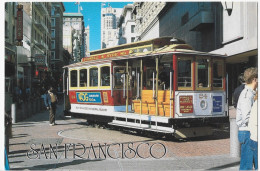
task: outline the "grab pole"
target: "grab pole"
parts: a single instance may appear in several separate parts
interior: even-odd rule
[[[155,89],[154,88],[155,88],[154,84],[155,78],[155,73],[153,72],[153,98],[155,98],[155,91],[154,93]]]
[[[113,73],[111,73],[110,75],[110,79],[111,93],[111,97],[113,97]]]
[[[141,74],[137,73],[137,98],[141,97],[140,96],[139,87],[140,86],[139,83],[140,85],[139,79],[140,75]]]
[[[123,96],[125,99],[125,72],[123,75]]]
[[[170,72],[170,117],[172,117],[172,111],[171,113],[172,109],[172,99],[171,101],[172,97],[172,72]]]

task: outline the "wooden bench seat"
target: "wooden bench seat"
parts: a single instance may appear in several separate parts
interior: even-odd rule
[[[156,115],[156,104],[154,99],[153,98],[153,90],[142,90],[142,114]],[[165,116],[169,117],[170,115],[170,91],[168,90],[158,90],[158,115],[161,116]],[[137,100],[132,100],[134,112],[136,113],[140,113],[140,106],[141,104],[139,99]],[[174,105],[172,100],[172,113],[173,111],[173,105]]]
[[[163,102],[162,103],[163,108],[164,112],[164,116],[170,117],[168,116],[170,116],[170,90],[166,90],[165,93],[165,98]],[[171,110],[172,114],[173,112],[174,101],[172,99],[172,103],[171,106],[172,106],[171,108],[172,112]],[[173,99],[173,94],[172,97]]]

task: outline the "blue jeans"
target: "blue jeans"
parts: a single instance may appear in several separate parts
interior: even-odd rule
[[[250,140],[250,132],[248,131],[239,131],[238,133],[238,137],[239,141],[241,144],[241,157],[240,166],[240,170],[252,170],[253,162],[253,153],[252,149],[251,149],[249,144]]]
[[[250,139],[250,143],[249,143],[251,148],[253,152],[253,158],[255,169],[256,170],[258,170],[258,142],[254,141]]]

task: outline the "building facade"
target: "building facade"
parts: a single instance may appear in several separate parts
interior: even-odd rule
[[[84,30],[85,32],[84,20],[83,15],[80,13],[64,13],[63,16],[63,21],[64,39],[63,43],[64,49],[68,50],[69,53],[71,53],[71,56],[73,60],[73,62],[77,62],[81,61],[81,58],[85,57],[85,51]]]
[[[89,51],[90,45],[89,41],[90,35],[89,33],[91,32],[89,32],[90,30],[88,25],[85,29],[84,36],[85,40],[84,38],[85,44],[84,42],[85,46],[85,57],[89,56],[90,50]]]
[[[73,55],[72,54],[72,47],[73,49],[72,39],[74,30],[72,26],[68,25],[63,25],[63,48],[69,52],[69,54]]]
[[[16,66],[17,61],[16,42],[16,19],[15,21],[16,13],[16,6],[17,6],[15,2],[5,2],[5,111],[9,113],[10,113],[11,109],[11,105],[13,102],[13,96],[14,86],[17,86],[18,80],[16,76],[16,70],[17,64]]]
[[[63,58],[63,14],[65,10],[64,6],[62,2],[52,2],[51,17],[51,68],[53,72],[53,75],[58,85],[59,83],[62,78],[62,68],[64,65],[65,64]]]
[[[160,37],[159,32],[159,14],[166,5],[166,2],[135,2],[133,5],[133,16],[136,22],[135,33],[136,31],[136,40],[134,41],[147,40],[157,37]]]
[[[239,83],[237,79],[238,75],[243,72],[247,68],[253,66],[257,66],[257,28],[258,24],[257,19],[257,2],[191,2],[135,2],[134,5],[133,14],[136,21],[136,25],[137,41],[166,36],[172,36],[183,40],[188,44],[192,46],[195,50],[216,53],[224,55],[227,55],[227,73],[229,77],[228,97],[232,97],[232,93],[234,89]],[[229,98],[229,104],[232,104],[232,98]]]
[[[51,71],[50,66],[50,61],[51,39],[51,3],[49,2],[24,2],[26,3],[21,3],[24,7],[25,12],[30,16],[32,20],[31,31],[31,39],[30,43],[32,63],[32,79],[31,83],[32,85],[31,92],[34,94],[44,94],[43,89],[45,89],[50,85],[44,80],[48,80],[48,72],[50,72]],[[40,88],[42,87],[44,83],[44,88]]]
[[[240,84],[238,77],[246,68],[253,67],[257,67],[258,65],[258,7],[257,9],[258,3],[256,2],[226,2],[222,3],[223,9],[222,13],[223,17],[222,21],[223,23],[222,28],[223,30],[221,35],[216,35],[222,37],[222,45],[221,47],[211,51],[211,52],[220,54],[227,55],[227,60],[226,58],[227,65],[226,69],[228,74],[229,82],[229,97],[232,97],[232,93],[235,88]],[[231,98],[229,102],[232,103]]]
[[[135,40],[136,35],[135,30],[136,25],[133,16],[132,12],[133,8],[133,4],[129,4],[124,7],[118,23],[118,45],[134,42]]]
[[[31,28],[32,22],[32,18],[27,14],[26,10],[23,10],[23,37],[22,44],[21,46],[17,46],[17,73],[16,73],[19,80],[20,89],[21,88],[29,87],[31,90],[32,85],[31,83],[34,75],[33,68],[34,64],[33,59],[31,53],[31,46],[30,48],[31,42],[32,37],[31,39],[32,26]],[[24,7],[26,7],[26,5],[21,5]]]
[[[112,8],[110,5],[109,7],[103,8],[101,8],[101,49],[112,47],[116,45],[117,45],[118,40],[117,39],[117,24],[119,20],[120,16],[122,12],[122,8]]]

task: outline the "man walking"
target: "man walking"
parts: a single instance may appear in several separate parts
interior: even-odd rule
[[[55,117],[56,111],[57,97],[55,93],[54,95],[54,92],[53,87],[50,87],[50,88],[46,94],[45,97],[45,105],[47,109],[48,110],[50,111],[49,120],[51,126],[54,126],[55,124]]]
[[[257,68],[251,68],[245,69],[244,75],[244,79],[246,84],[245,87],[241,93],[238,100],[237,107],[236,122],[238,126],[239,130],[238,135],[239,142],[241,143],[241,153],[240,170],[252,170],[253,162],[253,152],[250,147],[249,145],[250,139],[250,134],[248,126],[251,110],[252,106],[254,102],[255,91],[257,87],[258,77],[258,73]]]

